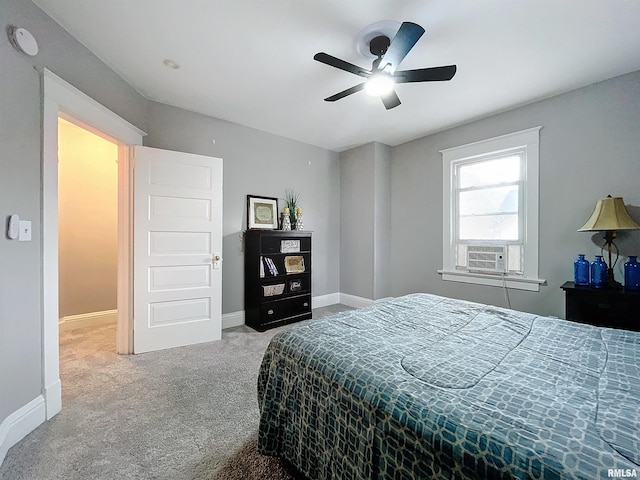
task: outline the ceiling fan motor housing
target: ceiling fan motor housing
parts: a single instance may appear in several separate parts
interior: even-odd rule
[[[370,47],[370,52],[377,57],[383,56],[386,52],[390,44],[390,38],[386,36],[382,35],[381,36],[377,36],[371,39],[369,47]]]

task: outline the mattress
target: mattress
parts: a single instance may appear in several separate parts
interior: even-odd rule
[[[427,294],[414,294],[384,301],[367,308],[348,311],[300,325],[274,336],[265,353],[258,378],[258,397],[260,412],[259,451],[285,459],[309,479],[452,479],[591,479],[640,474],[640,333],[603,328]]]

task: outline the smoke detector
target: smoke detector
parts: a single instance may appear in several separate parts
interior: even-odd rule
[[[38,52],[38,45],[36,40],[32,34],[26,29],[13,26],[9,26],[7,29],[8,36],[11,43],[17,50],[29,56],[35,56]]]

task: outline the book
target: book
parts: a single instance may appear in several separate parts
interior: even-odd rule
[[[264,264],[266,269],[269,273],[269,274],[273,276],[278,275],[278,271],[272,259],[268,257],[264,257]]]

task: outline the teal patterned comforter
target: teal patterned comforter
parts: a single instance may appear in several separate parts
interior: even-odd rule
[[[282,457],[310,479],[489,479],[591,479],[640,476],[640,333],[591,326],[427,294],[414,294],[302,324],[275,336],[266,351],[259,374],[258,393],[260,411],[259,448],[262,453]]]

